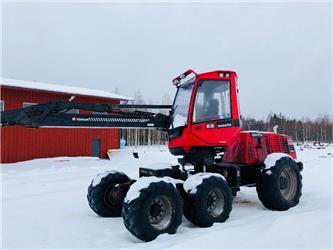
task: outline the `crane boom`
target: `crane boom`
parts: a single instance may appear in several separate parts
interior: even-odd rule
[[[68,101],[55,101],[47,103],[25,107],[25,108],[1,112],[1,126],[4,127],[14,125],[20,125],[28,128],[49,127],[94,127],[117,128],[155,128],[163,130],[167,130],[169,127],[169,116],[161,113],[155,113],[144,111],[140,111],[137,109],[166,109],[171,111],[172,105],[147,105],[125,104],[109,104],[87,103],[76,103]],[[82,114],[68,113],[67,111],[71,110],[74,109],[96,112],[89,114]]]

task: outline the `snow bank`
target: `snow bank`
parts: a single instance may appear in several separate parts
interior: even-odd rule
[[[201,184],[202,183],[204,179],[209,178],[212,176],[218,177],[224,180],[225,180],[224,176],[220,175],[222,174],[212,173],[199,173],[197,174],[196,174],[189,176],[189,178],[185,181],[183,186],[185,191],[188,193],[195,194],[197,191],[197,186]]]
[[[269,169],[274,166],[275,166],[276,161],[277,161],[283,157],[287,157],[292,158],[290,155],[283,153],[271,153],[273,154],[269,154],[266,158],[264,162],[265,166],[265,169]]]
[[[139,197],[140,195],[140,191],[145,188],[147,188],[150,184],[155,182],[159,182],[163,181],[164,182],[173,184],[175,188],[178,180],[176,180],[170,177],[166,177],[160,178],[154,176],[150,176],[148,177],[142,177],[140,178],[133,184],[132,185],[127,193],[126,198],[125,196],[124,202],[129,202]]]
[[[105,171],[105,172],[98,174],[92,181],[92,186],[94,187],[98,185],[99,183],[100,185],[101,180],[105,177],[111,173],[116,173],[116,171]]]

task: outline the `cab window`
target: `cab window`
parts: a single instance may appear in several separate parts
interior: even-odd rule
[[[230,81],[225,81],[205,80],[200,82],[199,81],[194,107],[193,118],[193,122],[196,123],[215,120],[226,119],[230,119],[231,117],[230,89]]]
[[[185,83],[179,87],[178,88],[176,96],[174,102],[173,107],[172,118],[172,122],[171,126],[174,128],[184,126],[186,126],[189,109],[190,102],[192,91],[194,84],[194,80],[192,80],[187,83]]]

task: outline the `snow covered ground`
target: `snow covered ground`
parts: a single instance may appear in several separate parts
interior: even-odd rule
[[[265,209],[258,199],[255,188],[242,188],[235,199],[230,217],[225,223],[217,224],[210,228],[199,228],[192,225],[184,218],[182,224],[175,235],[161,235],[154,241],[147,243],[139,241],[126,230],[121,218],[100,218],[89,207],[86,199],[87,187],[96,174],[105,170],[121,170],[133,178],[138,178],[138,167],[157,162],[171,162],[176,163],[176,159],[168,153],[165,147],[155,148],[139,148],[139,159],[135,159],[131,154],[131,150],[114,153],[111,160],[100,160],[96,158],[63,158],[44,159],[12,164],[2,164],[2,189],[1,205],[2,211],[2,248],[13,248],[35,249],[46,248],[101,248],[108,249],[131,248],[145,249],[156,248],[188,249],[209,248],[260,248],[264,249],[271,248],[332,248],[332,148],[320,149],[305,149],[298,152],[299,159],[304,162],[303,181],[303,194],[299,205],[285,212],[272,211]]]

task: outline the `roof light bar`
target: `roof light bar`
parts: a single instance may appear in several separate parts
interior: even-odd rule
[[[228,72],[219,72],[218,75],[220,77],[229,77],[232,75]]]
[[[192,69],[190,69],[188,70],[182,74],[172,80],[172,82],[173,84],[178,86],[185,83],[186,82],[190,80],[191,80],[197,76],[197,72],[196,74]]]

